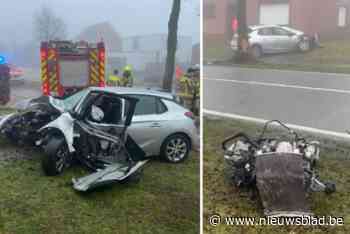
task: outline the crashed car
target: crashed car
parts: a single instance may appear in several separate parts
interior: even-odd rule
[[[319,142],[315,141],[307,141],[305,138],[299,137],[297,133],[281,122],[277,120],[273,120],[266,123],[260,136],[254,139],[243,133],[239,133],[224,140],[222,146],[225,152],[224,157],[232,176],[233,183],[239,188],[247,188],[258,192],[266,216],[283,217],[309,216],[313,214],[307,201],[307,196],[309,192],[317,192],[322,191],[330,194],[336,190],[334,182],[322,182],[317,175],[316,166],[320,153]],[[287,132],[288,137],[266,137],[266,131],[271,124],[282,126]]]
[[[59,174],[76,161],[91,169],[94,173],[85,177],[73,180],[74,188],[80,191],[86,191],[111,182],[129,180],[139,177],[140,170],[150,156],[160,153],[170,162],[176,163],[182,161],[187,157],[190,150],[190,137],[177,133],[164,136],[175,130],[168,126],[166,131],[160,131],[161,124],[155,125],[155,120],[146,122],[146,117],[140,114],[145,103],[134,89],[104,88],[91,87],[63,100],[48,96],[44,96],[30,101],[19,106],[20,112],[2,117],[0,121],[0,132],[12,141],[31,143],[44,148],[45,156],[42,160],[42,166],[45,173],[50,176]],[[172,106],[177,104],[170,100],[164,100],[164,114],[159,114],[164,120]],[[148,97],[157,94],[148,91]],[[154,143],[159,138],[164,141]],[[179,106],[177,110],[184,111]],[[139,103],[143,105],[136,108]],[[134,94],[129,93],[133,90]],[[156,150],[156,146],[160,147]]]

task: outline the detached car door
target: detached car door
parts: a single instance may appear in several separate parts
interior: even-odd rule
[[[131,124],[128,129],[127,132],[135,141],[145,152],[147,156],[158,155],[162,142],[163,136],[167,130],[167,109],[166,107],[159,97],[144,95],[128,95],[140,99],[136,105],[135,112]]]

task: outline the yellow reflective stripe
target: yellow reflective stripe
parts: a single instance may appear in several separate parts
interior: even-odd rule
[[[41,62],[41,67],[42,69],[46,67],[47,65],[47,64],[46,60],[45,60]]]
[[[100,82],[99,81],[98,77],[96,75],[92,74],[91,75],[91,81],[95,82],[96,83]]]
[[[98,73],[97,68],[96,70],[95,66],[92,66],[90,67],[92,72],[97,75]]]
[[[91,51],[90,54],[90,56],[94,59],[92,60],[97,60],[97,53],[95,51]]]

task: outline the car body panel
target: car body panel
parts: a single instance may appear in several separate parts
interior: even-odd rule
[[[39,128],[39,132],[42,132],[48,129],[55,129],[62,133],[65,138],[68,148],[71,153],[75,152],[75,149],[73,145],[74,141],[74,120],[70,114],[68,113],[63,113],[62,115],[55,120],[46,125],[40,129]]]
[[[131,124],[127,131],[146,153],[148,155],[146,156],[159,155],[161,147],[166,138],[173,134],[178,133],[182,133],[186,135],[190,140],[192,145],[196,145],[198,135],[193,120],[185,116],[185,113],[189,111],[187,110],[176,103],[172,101],[166,99],[162,99],[162,101],[166,106],[168,110],[167,112],[160,114],[134,116]],[[146,134],[139,134],[139,132],[143,132]]]
[[[112,164],[104,169],[88,175],[77,179],[75,178],[72,179],[73,187],[75,190],[83,192],[108,184],[115,182],[124,180],[130,176],[135,173],[149,161],[147,160],[137,162],[131,169],[129,166],[117,163]]]
[[[260,25],[256,26],[249,26],[250,31],[249,36],[249,42],[251,47],[255,46],[259,46],[264,54],[268,54],[279,53],[287,52],[295,50],[297,47],[299,42],[303,39],[308,39],[306,35],[302,32],[289,27],[277,25]],[[234,51],[238,50],[238,43],[237,45],[238,35],[234,34],[231,43],[231,47]],[[267,31],[271,30],[271,33],[265,35],[260,33],[262,29]]]

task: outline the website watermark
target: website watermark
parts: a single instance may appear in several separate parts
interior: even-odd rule
[[[215,227],[220,225],[235,226],[263,226],[267,225],[276,226],[340,226],[344,225],[344,217],[322,216],[308,216],[286,217],[273,217],[275,216],[267,217],[248,217],[228,216],[224,217],[217,214],[214,214],[210,216],[208,221],[211,226]]]

